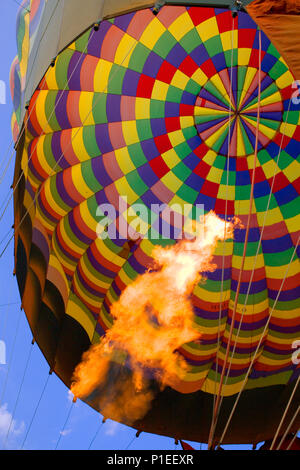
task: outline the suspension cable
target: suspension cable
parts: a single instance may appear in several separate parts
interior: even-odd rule
[[[25,366],[25,367],[22,378],[19,388],[17,396],[11,417],[9,426],[7,432],[2,449],[5,449],[14,419],[16,410],[18,405],[22,390],[25,378],[27,372],[31,357],[33,349],[34,343],[30,346],[29,352]]]
[[[290,449],[298,436],[297,436],[300,431],[300,429],[298,429],[293,438],[289,444],[286,450],[290,450]]]
[[[261,89],[261,66],[262,44],[261,31],[259,28],[259,50],[258,89],[258,98],[257,119],[256,134],[254,158],[254,165],[252,175],[249,206],[249,213],[247,222],[241,267],[239,271],[239,275],[233,310],[225,357],[223,364],[218,393],[214,411],[214,415],[211,427],[208,443],[208,448],[211,448],[220,410],[220,402],[226,367],[229,356],[232,337],[235,323],[235,319],[239,297],[243,271],[244,269],[249,237],[252,212],[254,201],[254,186],[257,162],[258,146],[259,135],[260,113]]]
[[[43,388],[36,406],[33,414],[29,425],[21,446],[21,450],[23,449],[26,441],[30,432],[31,428],[37,413],[39,407],[45,392],[48,384],[49,378],[52,376],[49,374],[48,373],[46,381]]]
[[[30,204],[18,225],[15,229],[15,233],[17,232],[32,208],[35,204],[37,200],[43,189],[43,183],[41,185],[35,194],[34,198]],[[103,96],[109,85],[119,70],[117,69],[108,82],[105,89],[99,95],[93,104],[82,123],[82,126],[89,117],[93,111],[93,110]],[[53,167],[48,177],[48,178],[55,175],[55,171],[64,156],[64,151],[63,151]],[[1,258],[10,244],[14,237],[14,235],[12,235],[4,247],[0,254],[0,258]],[[68,143],[66,149],[67,149],[71,146],[73,141],[79,133],[81,128],[78,128]],[[127,53],[123,59],[120,65],[122,65],[125,61],[135,45],[134,43],[129,49]]]
[[[226,165],[226,190],[225,197],[224,238],[222,246],[222,261],[221,282],[220,301],[219,312],[218,325],[217,348],[216,358],[215,377],[214,393],[213,408],[213,414],[214,412],[215,405],[216,399],[216,390],[218,367],[218,357],[220,342],[220,335],[223,300],[224,286],[225,264],[226,238],[227,225],[228,205],[229,172],[230,145],[231,141],[231,133],[232,111],[232,107],[233,95],[232,91],[233,71],[234,45],[235,20],[233,16],[232,20],[231,41],[231,58],[230,81],[230,94],[229,99],[228,122],[228,143]]]
[[[22,311],[21,308],[18,316],[17,323],[13,340],[11,353],[10,354],[8,362],[8,367],[6,372],[5,381],[3,385],[2,392],[1,391],[0,406],[3,402],[3,399],[5,395],[7,385],[10,371],[11,370],[11,366],[15,351],[16,341],[18,334],[21,321],[22,317]]]
[[[289,433],[294,423],[294,422],[298,415],[300,410],[300,405],[299,405],[290,423],[281,439],[278,445],[276,450],[280,450],[281,446]]]
[[[264,213],[263,225],[260,231],[260,236],[253,265],[245,299],[244,305],[242,309],[241,319],[240,319],[238,328],[231,356],[226,378],[226,385],[228,379],[231,368],[232,363],[236,348],[244,317],[253,280],[256,266],[261,245],[266,223],[268,213],[270,205],[274,187],[276,176],[276,170],[279,165],[279,160],[281,155],[284,137],[285,130],[287,125],[287,121],[291,104],[291,99],[290,99],[286,117],[285,121],[285,125],[282,136],[279,151],[277,157],[276,163],[274,166],[274,170],[268,201],[266,209]]]
[[[66,427],[70,418],[72,410],[73,410],[74,402],[73,400],[70,407],[65,421],[62,429],[59,434],[59,437],[57,441],[55,446],[55,450],[57,450],[58,447],[61,439],[65,430]]]
[[[279,289],[272,308],[265,326],[262,333],[256,349],[243,382],[240,390],[237,396],[231,412],[229,416],[224,430],[218,445],[222,445],[221,444],[225,436],[232,418],[235,411],[241,395],[247,383],[253,365],[255,361],[262,342],[267,331],[269,324],[271,320],[276,306],[289,271],[291,265],[293,261],[299,245],[300,239],[300,235],[296,244],[290,261],[285,272],[285,274],[281,284],[280,289]]]
[[[124,450],[128,450],[131,446],[135,440],[136,438],[136,434],[129,443]]]
[[[29,8],[24,6],[17,0],[13,0],[14,2],[15,3],[20,6],[22,10],[23,8],[25,12],[26,10],[29,14],[30,10],[31,9],[27,9]]]
[[[98,436],[100,431],[102,428],[104,424],[103,420],[98,427],[95,434],[94,435],[89,445],[88,450],[90,450],[93,444]]]
[[[55,102],[54,106],[47,120],[47,124],[51,120],[59,104],[62,99],[64,94],[67,89],[69,81],[71,80],[77,69],[81,61],[83,56],[87,51],[90,42],[95,32],[94,27],[88,39],[87,43],[85,47],[81,53],[70,75],[67,79],[64,87],[58,98]],[[21,172],[16,183],[15,184],[12,192],[9,197],[7,202],[0,216],[0,221],[1,221],[8,207],[10,202],[14,195],[18,187],[26,169],[28,167],[34,153],[38,145],[38,139],[36,139],[36,142],[31,151],[30,155]],[[27,120],[27,125],[34,108],[36,105],[39,96],[37,96],[32,109]],[[46,132],[44,129],[38,137],[39,138],[46,134]],[[44,84],[46,80],[46,74],[44,78]],[[24,133],[25,126],[23,126],[23,131]],[[1,207],[2,209],[4,202]],[[42,90],[42,86],[40,89]]]
[[[8,298],[9,299],[8,303],[0,305],[0,307],[4,308],[6,307],[3,320],[1,318],[1,325],[3,329],[1,332],[1,335],[4,340],[6,336],[7,325],[8,323],[8,318],[10,310],[10,308],[12,305],[16,305],[20,303],[21,302],[11,302],[12,297],[13,293],[13,278],[11,278],[10,283]]]
[[[299,375],[292,393],[284,411],[283,415],[278,427],[275,435],[271,444],[270,449],[271,450],[272,450],[274,446],[278,436],[281,428],[285,419],[290,406],[297,388],[300,381],[300,375]]]
[[[45,34],[54,15],[59,3],[59,0],[57,0],[57,2],[55,6],[47,24],[44,30],[40,39],[41,40],[42,40]],[[24,129],[26,126],[30,117],[30,114],[25,124],[25,126],[23,125],[16,142],[14,147],[17,147],[24,132]],[[33,62],[31,70],[28,78],[27,79],[27,83],[28,83],[32,73],[33,67],[35,63],[38,51],[38,49],[37,49]],[[12,139],[7,150],[5,156],[2,161],[0,167],[2,167],[2,162],[4,162],[9,152],[12,145],[13,145],[13,141]],[[45,75],[43,84],[41,87],[44,85],[46,77],[47,71],[48,73],[49,68],[48,68]],[[29,13],[30,13],[30,9],[24,9]],[[19,1],[14,0],[16,3],[20,5]],[[24,96],[26,91],[27,87],[26,85],[24,92]],[[12,155],[14,155],[14,152],[12,152]],[[0,219],[1,220],[2,216]]]
[[[285,120],[278,153],[276,161],[274,165],[274,171],[272,179],[268,201],[266,209],[264,213],[263,223],[262,227],[260,231],[260,236],[251,273],[250,280],[248,286],[244,304],[234,344],[226,377],[225,384],[227,384],[228,379],[232,364],[233,359],[235,352],[243,321],[253,280],[256,266],[260,249],[268,215],[276,177],[276,171],[279,166],[279,162],[282,151],[283,144],[285,136],[285,132],[287,125],[288,118],[290,109],[291,108],[292,98],[290,98]],[[223,401],[223,396],[220,402],[220,407]]]

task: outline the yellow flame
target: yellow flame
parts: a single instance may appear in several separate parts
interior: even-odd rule
[[[171,386],[175,376],[185,375],[188,365],[177,350],[185,344],[200,339],[201,333],[194,321],[193,305],[190,298],[194,288],[202,279],[201,272],[215,270],[211,260],[218,240],[231,238],[233,234],[233,224],[224,222],[212,212],[204,217],[204,230],[193,241],[185,240],[166,248],[158,246],[153,250],[154,269],[140,276],[124,290],[118,301],[112,305],[111,312],[115,322],[100,343],[94,345],[83,356],[82,361],[76,368],[71,389],[74,395],[81,398],[87,397],[98,387],[105,383],[111,362],[115,351],[122,351],[126,356],[133,374],[132,380],[120,380],[114,385],[116,393],[101,398],[100,406],[104,415],[113,419],[120,420],[134,421],[144,416],[150,406],[153,395],[149,388],[149,383],[145,378],[144,370],[149,370],[162,387],[167,385]]]

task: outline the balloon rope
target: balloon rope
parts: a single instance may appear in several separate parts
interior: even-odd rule
[[[100,425],[98,427],[96,432],[91,441],[89,445],[88,450],[90,450],[94,442],[98,436],[99,433],[104,424],[103,420]]]
[[[27,209],[21,220],[15,230],[17,232],[21,226],[29,212],[35,203],[43,188],[42,184],[34,198],[32,202]],[[105,90],[101,93],[95,101],[91,109],[81,124],[84,124],[89,117],[92,112],[94,108],[98,103],[107,89],[117,72],[117,70],[110,78],[107,85]],[[58,160],[52,169],[52,173],[54,174],[56,168],[59,164],[64,155],[64,152],[62,152]],[[2,257],[13,238],[13,235],[7,243],[0,255],[0,259]],[[131,52],[134,46],[134,43],[130,48],[122,61],[120,65],[122,65],[128,56]],[[72,137],[72,138],[69,142],[67,148],[70,146],[77,135],[80,129],[79,128],[76,133]],[[64,427],[65,428],[72,410],[73,404],[72,402]],[[57,448],[61,439],[62,434],[61,433],[57,442],[55,449]],[[5,442],[5,445],[11,427],[12,419],[10,425],[8,432]],[[18,394],[20,395],[21,388]],[[23,385],[23,380],[21,385]],[[24,380],[25,373],[23,378]]]
[[[57,441],[55,446],[55,450],[57,450],[58,447],[61,439],[64,433],[66,427],[69,421],[74,404],[74,401],[72,401],[71,405],[68,412],[67,416],[62,429],[59,434],[59,437]]]
[[[25,367],[22,378],[19,388],[13,411],[11,415],[10,423],[5,438],[2,449],[5,449],[11,429],[12,425],[14,421],[15,414],[19,401],[25,378],[27,372],[31,357],[33,349],[34,344],[31,344]]]
[[[135,440],[136,438],[136,434],[129,443],[124,450],[128,450],[129,448]]]
[[[110,78],[105,88],[99,95],[93,104],[91,108],[82,122],[82,126],[77,129],[77,130],[69,141],[67,145],[65,150],[67,150],[72,144],[74,140],[80,131],[81,128],[87,120],[107,90],[111,82],[117,73],[118,69],[114,73]],[[35,194],[34,198],[20,221],[18,225],[15,229],[15,234],[19,230],[22,224],[29,213],[31,208],[34,206],[43,188],[43,183]],[[55,175],[55,171],[64,156],[65,151],[63,151],[53,167],[52,170],[48,176],[48,178]],[[0,260],[13,239],[15,235],[12,235],[9,239],[5,246],[0,254]],[[119,65],[120,67],[124,63],[131,52],[135,46],[135,42],[129,49],[127,53]]]
[[[9,303],[1,304],[0,303],[0,308],[5,307],[11,306],[14,305],[18,305],[21,303],[19,302],[7,302]]]
[[[16,341],[18,334],[21,321],[22,317],[22,311],[21,308],[18,316],[17,323],[13,340],[11,353],[10,354],[8,362],[8,366],[5,378],[5,381],[2,388],[1,396],[0,401],[0,405],[2,404],[5,394],[8,381],[9,375],[11,368],[11,366],[15,351]]]
[[[22,128],[14,145],[14,149],[12,151],[8,162],[5,169],[2,174],[0,184],[1,185],[10,163],[15,154],[15,150],[18,146],[21,139],[26,129],[31,116],[36,106],[37,98],[38,100],[38,94],[36,98],[33,102],[32,107],[29,114],[27,110],[22,127]],[[2,219],[5,213],[15,191],[15,189],[10,197],[10,192],[7,193],[0,207],[0,209],[4,208],[0,216],[0,220]],[[44,87],[50,67],[49,67],[45,73],[43,81],[41,82],[40,89]],[[0,167],[2,167],[5,159],[8,154],[10,149],[13,144],[13,139],[9,145],[9,146],[3,159],[3,163],[1,163]],[[20,177],[16,185],[18,185],[19,181],[20,181],[21,177]],[[5,202],[8,198],[8,200],[5,206]],[[24,170],[21,175],[22,177]],[[27,119],[26,117],[27,114]]]
[[[8,161],[7,162],[5,167],[0,177],[0,186],[4,180],[5,177],[11,163],[13,159],[15,152],[12,152],[10,156]]]
[[[241,317],[239,321],[239,326],[237,332],[235,336],[235,340],[225,381],[225,384],[227,384],[228,379],[232,364],[233,359],[235,352],[243,321],[253,280],[256,266],[264,232],[271,201],[276,177],[276,171],[279,167],[279,161],[281,156],[282,150],[288,118],[291,106],[292,100],[291,96],[289,103],[284,124],[279,150],[277,156],[276,162],[274,165],[274,169],[267,206],[264,215],[262,227],[260,231],[260,236],[251,273],[244,304],[242,311]],[[223,401],[223,397],[221,397],[220,404],[221,405]]]
[[[59,2],[59,0],[58,0],[55,6],[51,16],[43,32],[41,39],[43,38],[45,33],[56,10]],[[1,161],[0,168],[1,168],[9,152],[11,147],[13,144],[13,139],[12,139],[2,160]],[[15,147],[17,147],[24,132],[24,124],[15,144]],[[31,75],[33,67],[34,64],[37,56],[37,52],[36,52],[31,71],[30,76],[28,77],[28,81]],[[25,9],[27,8],[21,7],[26,11],[30,14],[30,10]],[[27,124],[30,117],[31,116],[29,116],[25,124],[25,128]],[[42,87],[44,85],[45,81],[45,79],[43,83]],[[25,95],[26,88],[25,87],[24,94]],[[13,150],[12,155],[13,156],[14,155],[14,151]],[[16,0],[14,0],[15,2],[19,4]],[[47,73],[49,69],[49,67],[46,72],[47,75]],[[45,77],[46,79],[46,74]],[[11,156],[10,159],[12,158]]]
[[[297,437],[297,435],[300,431],[300,429],[298,429],[293,438],[289,444],[286,450],[290,450],[291,447],[295,441]]]
[[[289,425],[281,439],[278,445],[276,450],[280,450],[281,446],[289,433],[293,425],[295,420],[299,413],[300,409],[300,405],[299,405]]]
[[[261,31],[259,28],[259,58],[258,81],[258,102],[257,115],[256,136],[254,158],[254,165],[252,174],[251,189],[250,193],[249,210],[243,252],[241,267],[239,271],[238,283],[235,298],[230,328],[225,357],[221,374],[218,393],[214,411],[213,423],[211,427],[210,437],[208,443],[208,448],[211,448],[220,409],[220,403],[226,367],[228,360],[230,351],[231,341],[233,333],[238,302],[242,278],[244,270],[249,237],[250,228],[254,199],[254,188],[257,160],[259,135],[260,113],[261,91],[261,64],[262,44]]]
[[[53,10],[49,20],[43,32],[40,40],[42,40],[46,32],[54,14],[58,6],[59,2],[59,0],[57,0],[57,2]],[[23,122],[21,133],[19,135],[14,147],[16,148],[18,145],[30,118],[30,114],[28,118],[26,121],[25,126]],[[30,78],[32,73],[33,67],[35,63],[38,51],[38,48],[37,48],[30,73],[28,79],[26,80],[28,84],[28,82]],[[4,158],[6,158],[7,155],[13,143],[12,139],[11,142],[7,150],[6,154]],[[5,212],[11,199],[11,197],[10,197],[5,208]],[[11,160],[11,159],[15,152],[13,151],[11,156],[9,160]],[[24,92],[24,97],[27,87],[27,86],[26,85]],[[8,193],[5,198],[4,202],[7,197],[10,194]],[[1,205],[1,209],[3,207],[4,203]],[[0,220],[2,219],[3,215],[1,215]],[[43,83],[42,87],[44,85],[45,81],[45,79]],[[48,72],[49,68],[48,68],[46,73]],[[45,74],[45,78],[46,80],[46,76]],[[5,176],[5,174],[1,176]],[[2,162],[1,165],[2,167]],[[0,183],[1,184],[2,180]]]
[[[276,433],[273,439],[272,443],[270,447],[270,450],[272,450],[278,437],[279,433],[285,419],[295,393],[297,388],[300,381],[300,375],[299,375],[292,393],[284,411],[282,418],[280,422]]]
[[[229,99],[228,122],[228,144],[226,164],[226,186],[225,201],[224,234],[224,238],[222,246],[222,269],[221,282],[220,301],[219,312],[218,325],[217,348],[216,358],[214,395],[213,406],[213,414],[215,409],[216,395],[217,391],[216,390],[218,367],[218,358],[220,342],[220,337],[221,321],[223,300],[224,288],[225,255],[226,247],[227,216],[228,214],[228,198],[229,176],[229,165],[230,151],[231,135],[232,107],[233,95],[232,91],[233,71],[234,42],[235,20],[233,16],[232,20],[231,43],[231,58],[230,81],[230,94]]]
[[[63,89],[51,112],[49,117],[47,119],[48,124],[52,117],[67,88],[69,80],[71,79],[75,72],[84,54],[87,50],[89,43],[93,36],[95,31],[93,30],[91,35],[90,35],[86,45],[81,54],[78,60],[75,65],[75,66],[67,80]],[[38,143],[38,138],[34,147],[31,151],[30,157],[28,159],[23,169],[20,174],[18,179],[14,186],[13,190],[5,206],[5,207],[0,216],[0,222],[3,217],[15,192],[17,189],[24,174],[25,170],[28,166],[37,147]],[[1,246],[5,240],[10,234],[12,229],[10,229],[0,241]],[[26,124],[26,126],[35,106],[38,98],[38,95],[33,105],[33,108],[30,113]],[[12,235],[4,249],[5,251],[10,242],[13,237]],[[40,89],[42,89],[46,80],[46,75],[45,75],[43,84]],[[40,137],[46,133],[43,130],[39,137]],[[25,128],[23,125],[23,132]],[[1,207],[2,209],[4,202]],[[6,195],[5,199],[8,197]]]
[[[26,10],[29,14],[30,13],[30,9],[28,9],[28,7],[23,6],[22,3],[21,3],[17,0],[13,0],[14,2],[15,3],[21,7],[22,10],[23,8],[25,12]]]
[[[41,42],[47,30],[59,4],[60,0],[57,0],[49,19],[42,34],[39,42]],[[32,74],[36,59],[38,55],[39,47],[37,47],[36,50],[35,56],[34,56],[32,64],[28,78],[26,76],[26,84],[25,88],[24,93],[25,94],[27,90],[28,84]],[[61,30],[61,26],[60,24],[60,28]]]
[[[291,102],[290,98],[289,106],[287,111],[287,115],[285,121],[285,125],[278,154],[276,163],[274,166],[274,170],[266,211],[264,213],[264,218],[262,227],[260,233],[260,237],[257,248],[253,266],[251,273],[250,280],[248,286],[244,304],[242,311],[241,318],[239,322],[239,326],[235,338],[234,346],[232,352],[228,369],[225,384],[226,384],[228,379],[232,364],[233,357],[235,352],[243,320],[245,314],[249,296],[253,280],[257,261],[261,245],[266,222],[274,187],[276,175],[276,169],[278,168],[283,144],[284,137],[284,133],[287,125],[287,121],[289,113]],[[223,402],[223,396],[221,400]]]
[[[22,124],[22,128],[19,134],[15,143],[15,145],[13,140],[14,139],[12,139],[4,156],[1,162],[0,167],[1,168],[2,168],[10,149],[13,144],[16,149],[24,133],[32,113],[35,107],[37,101],[37,97],[33,103],[30,113],[26,112],[23,123]],[[47,75],[51,69],[49,66],[47,70],[45,73],[44,77],[39,86],[41,90],[44,86],[47,78]],[[12,151],[9,161],[15,154],[15,150]],[[3,175],[2,177],[1,175],[1,183],[2,181]]]
[[[221,444],[225,436],[234,413],[238,403],[241,395],[246,385],[251,371],[262,342],[267,331],[270,322],[282,290],[285,282],[288,275],[289,270],[292,263],[296,254],[299,245],[300,239],[300,235],[296,244],[290,261],[279,289],[271,311],[259,341],[252,359],[245,377],[240,390],[237,396],[233,407],[218,445],[222,445]]]
[[[68,86],[69,81],[70,81],[77,69],[80,63],[83,56],[87,51],[90,42],[95,32],[93,28],[91,35],[90,33],[87,43],[85,47],[81,53],[70,75],[67,79],[65,85],[60,94],[58,98],[55,102],[55,104],[48,118],[47,119],[47,123],[49,123],[66,91]],[[26,169],[27,168],[38,145],[39,138],[47,133],[44,129],[38,137],[34,146],[30,153],[30,155],[21,172],[16,183],[15,184],[12,192],[0,216],[0,221],[1,221],[15,192],[18,187]],[[24,125],[21,132],[24,132],[34,108],[36,105],[38,98],[38,93],[25,125]],[[46,80],[47,72],[52,69],[50,67],[45,74],[44,81],[40,88],[42,90]],[[17,141],[16,146],[19,145]],[[1,207],[2,208],[4,203],[3,203]],[[6,195],[5,199],[8,197]]]
[[[21,446],[21,450],[23,449],[28,436],[35,418],[36,414],[41,402],[47,387],[49,379],[52,376],[49,374],[48,373],[46,381],[43,388],[40,396],[36,406],[33,414],[29,425]]]
[[[5,340],[9,314],[11,305],[15,305],[20,304],[20,300],[19,302],[11,302],[13,296],[14,278],[12,277],[10,281],[9,286],[8,303],[0,305],[0,309],[2,307],[9,307],[5,309],[5,312],[2,320],[2,314],[1,317],[1,337]]]

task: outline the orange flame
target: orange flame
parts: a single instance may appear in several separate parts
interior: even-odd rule
[[[101,408],[104,415],[117,420],[135,420],[144,416],[149,408],[153,395],[149,388],[149,383],[145,378],[144,370],[150,370],[162,387],[167,385],[171,386],[174,379],[185,374],[188,366],[177,350],[184,344],[198,339],[202,336],[194,320],[193,307],[190,298],[194,288],[203,278],[201,271],[213,271],[212,258],[218,240],[231,238],[233,234],[233,224],[224,222],[212,212],[204,217],[204,229],[201,236],[196,237],[193,241],[184,240],[168,248],[156,247],[153,251],[154,269],[140,276],[124,290],[118,301],[112,305],[111,312],[115,322],[101,342],[91,347],[75,370],[71,390],[76,397],[84,398],[91,394],[95,389],[105,383],[110,365],[117,351],[122,352],[129,362],[130,368],[133,372],[133,379],[115,383],[114,400],[107,397],[101,398]]]

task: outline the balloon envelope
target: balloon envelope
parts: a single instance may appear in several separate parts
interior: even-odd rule
[[[146,431],[206,442],[211,421],[213,397],[218,387],[225,356],[242,259],[249,210],[257,125],[258,131],[258,165],[255,172],[254,199],[245,264],[242,276],[231,348],[236,347],[222,392],[224,398],[216,434],[219,438],[244,379],[270,313],[272,318],[226,437],[225,442],[257,442],[273,436],[300,369],[292,360],[293,343],[299,335],[299,263],[294,253],[299,235],[299,167],[300,117],[297,99],[292,101],[294,78],[286,63],[266,36],[262,33],[261,74],[259,70],[259,34],[257,26],[244,11],[233,20],[229,10],[214,8],[165,6],[156,17],[149,8],[102,21],[98,30],[89,29],[59,54],[53,67],[48,70],[30,101],[24,135],[18,145],[15,182],[24,171],[15,193],[15,239],[16,271],[24,308],[34,335],[50,365],[69,387],[75,367],[90,344],[98,342],[112,324],[110,308],[127,286],[150,266],[153,247],[175,243],[178,227],[160,211],[153,210],[153,205],[190,207],[187,219],[195,219],[195,208],[201,205],[206,213],[212,210],[222,218],[237,216],[245,227],[235,230],[234,240],[218,244],[214,258],[216,271],[206,274],[207,281],[196,286],[192,298],[197,325],[202,333],[201,341],[184,345],[179,351],[191,367],[178,380],[177,390],[168,388],[158,393],[148,414],[134,426]],[[121,236],[120,225],[126,211],[135,204],[141,204],[146,210],[146,219],[140,221],[141,236],[136,241]],[[96,231],[102,214],[96,210],[103,205],[110,205],[116,209],[115,237],[99,238]],[[170,231],[169,239],[156,238],[153,234],[161,235],[164,228]],[[97,408],[97,401],[91,397],[88,402]],[[120,206],[120,198],[125,204],[125,212]],[[288,416],[295,410],[292,404]]]

